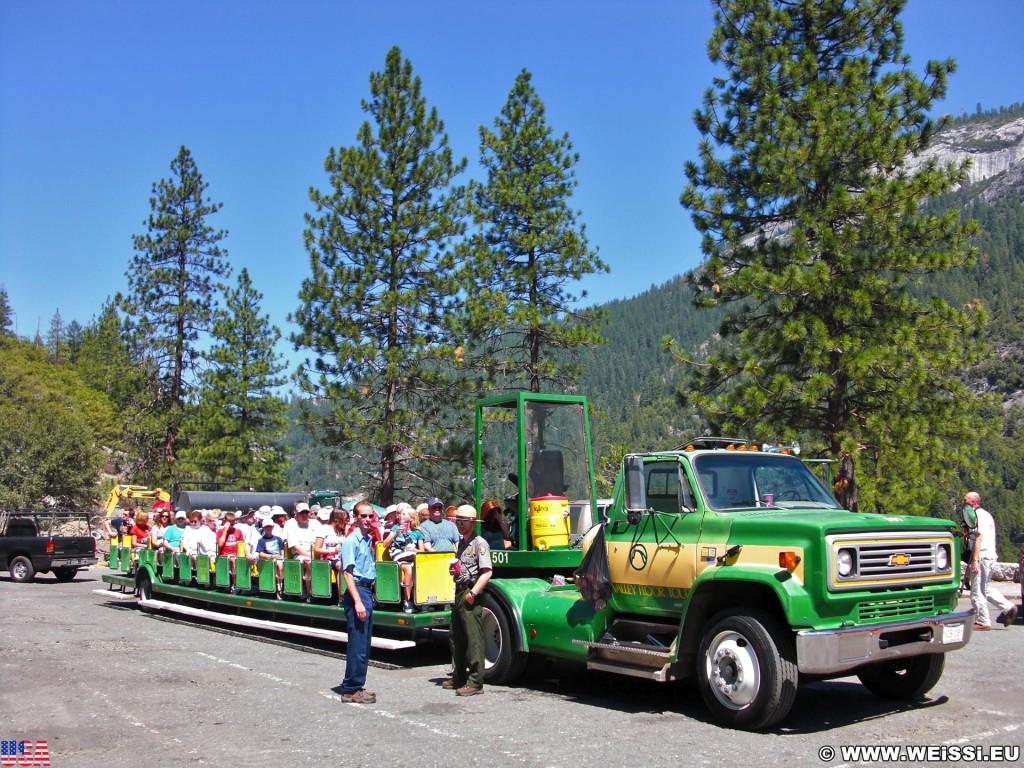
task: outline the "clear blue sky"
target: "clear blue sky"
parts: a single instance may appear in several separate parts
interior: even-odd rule
[[[521,67],[529,69],[554,130],[569,133],[580,155],[574,204],[611,274],[587,278],[588,303],[628,298],[699,264],[698,239],[678,199],[684,185],[683,162],[695,157],[698,138],[690,118],[713,74],[704,46],[711,29],[711,7],[705,0],[578,0],[331,2],[202,1],[0,0],[0,283],[7,288],[19,335],[32,337],[59,310],[64,321],[89,322],[109,296],[124,288],[134,234],[144,233],[152,183],[169,175],[169,164],[183,144],[191,150],[213,199],[224,204],[211,223],[230,232],[224,243],[236,272],[244,265],[265,297],[264,310],[288,337],[287,313],[297,308],[296,293],[310,266],[301,241],[310,186],[326,187],[323,162],[330,147],[354,144],[370,72],[382,70],[387,49],[397,44],[422,80],[424,95],[445,122],[453,149],[475,169],[478,157],[477,128],[496,117]],[[908,51],[919,74],[928,59],[955,57],[960,65],[940,111],[955,114],[1024,101],[1024,4],[1019,0],[912,0],[904,17]]]

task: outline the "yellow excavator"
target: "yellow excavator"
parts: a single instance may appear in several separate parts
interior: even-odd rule
[[[121,501],[125,499],[133,499],[157,501],[169,504],[172,498],[169,493],[159,488],[151,489],[145,486],[131,485],[115,485],[111,490],[106,503],[106,516],[108,520]]]

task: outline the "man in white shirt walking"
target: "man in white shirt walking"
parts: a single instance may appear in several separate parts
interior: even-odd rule
[[[997,590],[991,585],[991,573],[997,557],[995,540],[996,532],[994,520],[989,512],[981,506],[980,495],[976,492],[968,492],[964,498],[964,503],[973,508],[977,519],[977,532],[973,548],[970,567],[971,577],[971,599],[975,612],[974,630],[979,631],[988,631],[992,629],[988,606],[989,602],[1001,610],[996,620],[1007,627],[1015,621],[1018,612],[1016,606],[1011,603]]]

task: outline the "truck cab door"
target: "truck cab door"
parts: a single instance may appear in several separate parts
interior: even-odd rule
[[[696,551],[701,527],[702,514],[696,508],[694,490],[684,465],[673,458],[643,461],[642,472],[644,511],[631,513],[612,521],[606,533],[610,573],[613,584],[613,608],[626,612],[640,610],[676,614],[680,612],[697,573]]]

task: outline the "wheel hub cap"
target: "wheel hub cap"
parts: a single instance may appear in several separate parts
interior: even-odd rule
[[[726,706],[733,709],[740,709],[750,704],[758,694],[760,679],[758,661],[755,653],[746,639],[732,631],[718,635],[709,648],[706,661],[709,684],[716,697]]]

